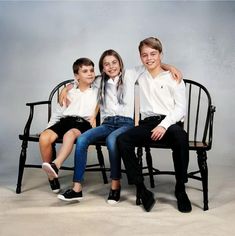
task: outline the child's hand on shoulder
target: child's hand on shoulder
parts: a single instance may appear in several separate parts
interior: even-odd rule
[[[64,88],[62,89],[59,95],[59,102],[60,106],[66,106],[66,108],[69,104],[70,103],[68,99],[67,98],[68,91],[72,89],[73,88],[73,84],[69,84]]]
[[[170,72],[172,75],[173,79],[177,81],[179,84],[181,81],[183,76],[181,72],[177,69],[175,67],[171,66],[169,72],[170,70]]]

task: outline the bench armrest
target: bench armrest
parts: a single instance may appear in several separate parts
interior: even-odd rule
[[[51,104],[51,101],[37,101],[39,102],[34,102],[26,103],[26,106],[34,106],[38,105]]]
[[[27,104],[25,105],[30,107],[30,111],[29,114],[28,119],[24,128],[24,137],[29,137],[31,125],[33,119],[34,113],[34,107],[40,105],[46,105],[50,106],[51,105],[51,101],[37,101],[39,102],[35,102],[25,103]]]

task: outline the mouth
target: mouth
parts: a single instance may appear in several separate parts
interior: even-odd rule
[[[111,74],[116,73],[116,69],[113,69],[108,72]]]
[[[150,66],[154,64],[154,61],[148,61],[150,62],[146,62],[146,65]]]

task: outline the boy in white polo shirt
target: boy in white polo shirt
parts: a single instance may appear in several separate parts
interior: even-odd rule
[[[146,211],[150,211],[154,205],[155,201],[153,193],[145,188],[141,167],[135,154],[135,147],[139,145],[143,145],[153,141],[167,143],[173,151],[173,158],[176,180],[175,195],[177,199],[178,207],[179,211],[184,212],[191,212],[191,204],[185,191],[185,184],[187,181],[187,171],[189,159],[188,136],[179,123],[183,120],[186,113],[186,107],[185,86],[183,80],[179,82],[172,79],[171,73],[162,69],[161,64],[162,46],[160,41],[156,38],[150,37],[140,42],[139,49],[141,60],[145,68],[145,70],[138,79],[139,87],[141,121],[138,126],[129,130],[118,137],[118,143],[120,152],[126,169],[129,182],[136,185],[137,191],[137,196],[141,201]]]
[[[60,189],[60,185],[58,179],[58,170],[71,152],[75,141],[77,137],[87,130],[91,128],[95,120],[96,110],[98,102],[98,88],[92,85],[95,79],[94,64],[89,58],[80,58],[74,62],[73,67],[75,82],[73,86],[68,92],[65,103],[62,107],[58,104],[56,111],[53,113],[46,130],[41,133],[39,142],[41,154],[43,162],[42,166],[43,170],[47,173],[50,185],[53,192],[58,193]],[[59,138],[63,138],[63,142],[55,160],[52,163],[52,144]]]

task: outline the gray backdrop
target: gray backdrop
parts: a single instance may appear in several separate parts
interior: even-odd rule
[[[85,56],[91,58],[97,65],[99,57],[104,50],[112,48],[118,51],[122,56],[127,68],[140,64],[137,48],[139,41],[146,37],[155,36],[162,41],[164,48],[164,62],[174,65],[182,71],[185,78],[195,80],[206,86],[212,95],[213,101],[217,108],[215,115],[213,148],[210,152],[208,162],[210,166],[217,165],[235,165],[234,150],[233,144],[235,137],[233,123],[235,116],[234,96],[235,88],[235,49],[234,45],[235,37],[235,2],[216,2],[170,1],[166,2],[156,1],[104,1],[50,2],[30,1],[28,2],[0,2],[0,105],[1,109],[0,118],[0,173],[1,179],[8,170],[16,175],[21,143],[18,139],[18,134],[22,133],[29,111],[25,103],[31,101],[46,100],[49,92],[56,83],[73,77],[71,66],[75,59]],[[36,143],[30,154],[36,162],[40,162],[38,147]],[[39,120],[37,129],[42,129],[46,123],[41,122],[44,116],[42,111],[37,118]]]

